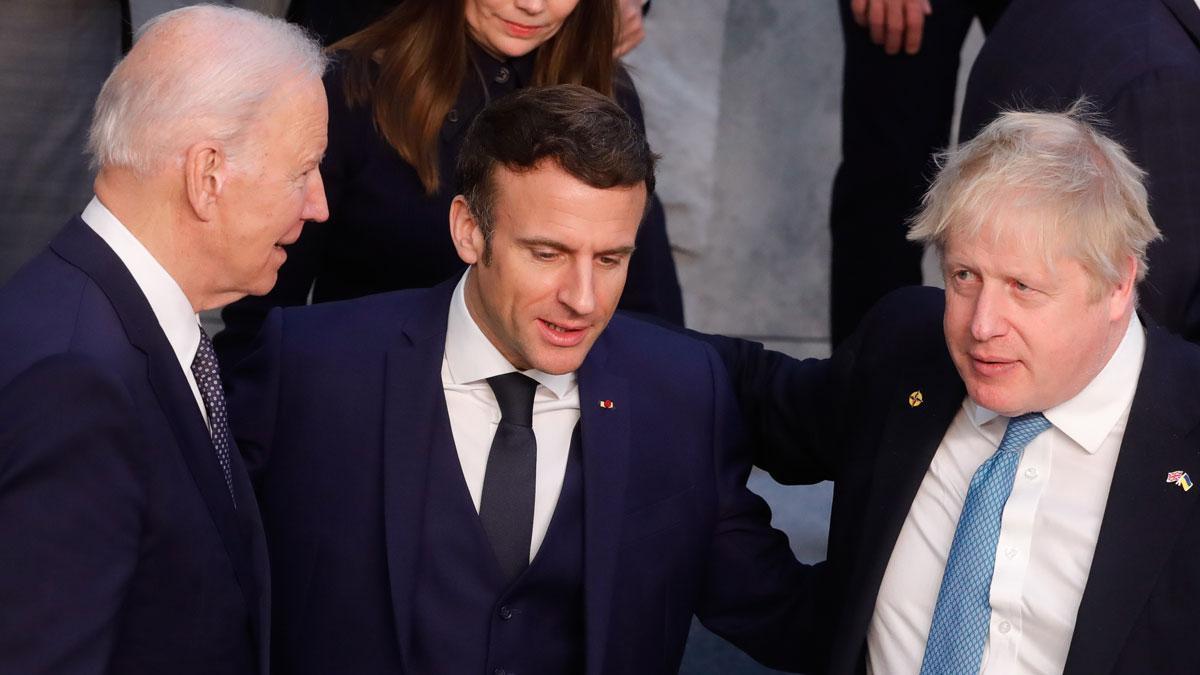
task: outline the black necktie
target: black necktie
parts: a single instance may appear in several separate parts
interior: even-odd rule
[[[217,459],[235,507],[236,503],[233,491],[230,453],[233,445],[227,419],[227,413],[218,364],[211,340],[201,326],[199,347],[192,363],[191,368],[207,412],[211,437]]]
[[[501,419],[492,443],[487,463],[479,510],[482,523],[506,579],[510,582],[528,566],[531,541],[535,491],[536,441],[532,425],[532,411],[537,382],[520,373],[514,372],[487,379],[496,396],[501,412]]]

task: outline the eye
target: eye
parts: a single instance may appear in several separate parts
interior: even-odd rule
[[[1018,292],[1023,293],[1032,293],[1035,289],[1025,284],[1019,280],[1013,280],[1012,285]]]
[[[959,269],[951,272],[951,278],[958,283],[963,283],[972,281],[975,277],[972,271],[965,269]]]
[[[535,260],[546,262],[551,262],[557,259],[559,255],[559,252],[547,249],[532,249],[531,253]]]
[[[612,255],[605,255],[598,258],[599,264],[603,267],[611,268],[620,266],[624,260],[624,256]]]

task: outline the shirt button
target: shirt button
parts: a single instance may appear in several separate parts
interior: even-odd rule
[[[1012,627],[1010,623],[1006,621],[1002,621],[998,626],[999,633],[1005,634],[1009,633]]]
[[[1019,552],[1017,548],[1010,547],[1006,549],[1005,554],[1007,558],[1011,560],[1017,556]]]
[[[506,67],[501,67],[494,78],[495,83],[503,84],[507,82],[510,78],[510,72]]]
[[[499,607],[498,613],[501,619],[506,621],[512,618],[513,613],[510,607],[506,605],[503,605]]]
[[[1038,470],[1034,467],[1029,467],[1025,472],[1025,477],[1029,480],[1035,480],[1039,474]]]

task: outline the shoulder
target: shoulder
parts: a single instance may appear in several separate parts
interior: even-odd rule
[[[686,387],[712,378],[712,367],[718,360],[712,347],[677,328],[661,325],[617,311],[597,346],[603,348],[603,357],[609,369],[631,379],[651,380]]]
[[[285,308],[276,311],[285,338],[291,345],[307,344],[321,351],[328,352],[340,347],[362,349],[391,344],[411,323],[424,320],[428,314],[441,312],[443,330],[450,292],[443,285],[430,289],[410,289],[376,294],[348,300]]]
[[[631,75],[624,66],[618,63],[614,73],[613,84],[613,90],[614,98],[626,113],[637,122],[639,126],[644,126],[644,116],[640,99]]]

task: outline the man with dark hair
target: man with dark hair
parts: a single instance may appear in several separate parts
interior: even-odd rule
[[[765,664],[802,669],[814,647],[810,606],[818,573],[797,563],[763,502],[744,487],[749,465],[742,457],[728,384],[713,350],[684,336],[615,313],[653,176],[653,156],[635,124],[607,98],[581,87],[569,85],[520,91],[488,106],[469,130],[461,160],[463,191],[450,210],[451,237],[469,270],[441,286],[271,313],[254,353],[239,367],[231,386],[232,425],[258,483],[273,565],[275,656],[282,673],[667,673],[678,669],[693,614]]]

